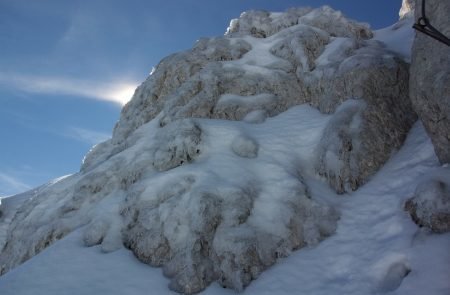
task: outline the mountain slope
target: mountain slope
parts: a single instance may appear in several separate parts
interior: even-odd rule
[[[162,267],[164,275],[170,279],[169,289],[184,293],[222,293],[222,287],[253,293],[291,293],[296,290],[317,294],[364,294],[394,292],[401,294],[422,294],[448,291],[448,283],[441,278],[448,270],[449,234],[435,236],[417,228],[403,209],[404,200],[412,195],[419,178],[439,167],[430,142],[420,123],[416,124],[404,146],[404,141],[416,118],[408,96],[408,51],[391,42],[393,34],[405,40],[411,35],[407,18],[387,30],[373,33],[367,25],[352,21],[327,6],[316,9],[293,9],[283,13],[252,11],[231,22],[225,37],[199,40],[193,49],[167,57],[137,90],[131,102],[124,107],[112,139],[97,146],[86,156],[80,172],[26,194],[19,206],[2,206],[5,214],[0,233],[5,245],[0,254],[0,290],[25,295],[36,284],[47,292],[106,293],[118,294],[130,285],[119,280],[105,282],[107,276],[124,276],[138,295],[167,281],[156,271],[136,264],[124,247],[130,250],[142,263]],[[67,273],[78,273],[90,262],[93,270],[69,279]],[[432,278],[420,264],[436,263]],[[108,271],[116,261],[121,269]],[[145,274],[150,282],[136,280]],[[54,284],[46,285],[51,278],[59,278]],[[429,251],[442,254],[427,257]],[[434,285],[421,285],[433,279]],[[34,272],[35,282],[27,279]]]
[[[339,201],[342,214],[336,234],[315,247],[297,251],[265,272],[245,290],[243,294],[292,294],[296,293],[317,294],[366,294],[383,293],[394,290],[391,294],[426,294],[445,295],[450,289],[450,284],[447,278],[450,271],[450,235],[433,235],[423,230],[419,230],[402,209],[403,201],[413,193],[416,181],[439,167],[432,145],[421,124],[416,124],[404,146],[369,183],[353,194],[347,195]],[[150,289],[155,294],[172,294],[167,288],[168,281],[159,269],[145,266],[132,257],[130,253],[124,249],[105,255],[98,246],[87,249],[81,242],[82,230],[78,230],[67,237],[51,246],[40,254],[0,278],[0,292],[5,295],[40,294],[50,295],[55,294],[148,294]],[[234,294],[214,283],[201,294]],[[320,182],[313,186],[316,194],[333,195]],[[411,271],[403,280],[406,269]]]

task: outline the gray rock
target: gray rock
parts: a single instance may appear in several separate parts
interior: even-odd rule
[[[373,41],[357,41],[348,39],[333,41],[340,43],[336,51],[327,53],[327,60],[322,60],[312,72],[301,74],[306,82],[303,90],[311,99],[310,103],[326,114],[336,112],[323,137],[319,151],[317,169],[318,173],[325,176],[333,188],[339,193],[347,192],[356,189],[367,181],[388,159],[393,151],[400,147],[412,125],[417,119],[408,96],[408,65],[394,55],[386,53],[381,44]],[[350,98],[354,98],[363,101],[366,106],[357,117],[360,125],[358,133],[351,136],[347,132],[355,114],[353,108],[346,108],[339,110],[338,106]],[[333,160],[329,157],[330,153],[338,157]],[[338,169],[335,160],[340,164]]]
[[[423,123],[433,143],[437,155],[441,163],[450,163],[450,47],[418,31],[413,45],[410,74],[410,96],[416,111]],[[450,38],[450,1],[426,1],[426,13],[432,25],[442,33]],[[415,19],[421,16],[421,0],[417,0],[416,4]]]
[[[318,150],[318,159],[317,170],[319,174],[325,176],[330,184],[338,193],[342,193],[356,189],[362,181],[361,176],[362,164],[368,148],[362,141],[363,124],[362,114],[367,105],[362,101],[351,101],[349,100],[337,109],[335,114],[329,122],[323,134]]]
[[[400,146],[416,117],[408,96],[408,65],[393,53],[388,51],[380,42],[365,39],[372,37],[372,33],[367,25],[348,20],[339,12],[327,7],[316,9],[294,9],[282,14],[273,14],[263,11],[252,11],[242,14],[240,18],[232,22],[225,38],[201,39],[192,50],[173,55],[163,60],[150,77],[139,87],[130,103],[123,109],[121,118],[110,141],[100,145],[87,155],[82,171],[94,166],[133,144],[132,135],[135,129],[164,112],[159,121],[162,126],[182,118],[196,117],[241,120],[254,111],[264,112],[269,117],[277,115],[295,105],[309,103],[324,113],[333,113],[341,103],[349,99],[362,99],[369,105],[362,116],[364,131],[360,133],[362,146],[367,147],[358,158],[358,163],[344,170],[349,171],[356,166],[359,175],[355,175],[350,186],[335,181],[335,179],[349,179],[344,175],[335,175],[330,182],[337,191],[341,192],[356,188],[367,180],[389,157],[392,151]],[[272,45],[265,51],[252,47],[253,42],[266,42]],[[331,175],[319,169],[319,173],[327,177]],[[222,99],[231,95],[240,99]]]
[[[202,133],[200,127],[191,120],[187,119],[176,121],[165,127],[160,129],[155,139],[153,146],[153,166],[159,171],[165,171],[192,161],[199,155],[201,151],[200,146]]]
[[[414,196],[405,203],[405,208],[410,214],[414,222],[421,226],[428,228],[432,231],[438,233],[450,232],[450,168],[440,168],[419,184],[415,191]]]

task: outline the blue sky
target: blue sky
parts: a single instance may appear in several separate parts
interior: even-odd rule
[[[202,0],[166,0],[162,1],[146,0],[35,0],[0,0],[0,196],[15,194],[24,191],[56,177],[77,172],[83,157],[93,144],[108,138],[116,121],[119,117],[121,105],[130,98],[136,86],[143,81],[158,61],[169,54],[190,48],[199,37],[217,36],[224,33],[231,19],[238,17],[241,12],[250,9],[264,9],[272,11],[283,11],[290,7],[303,6],[317,7],[326,4],[342,11],[351,18],[370,23],[373,28],[381,28],[396,22],[401,0],[380,0],[376,1],[342,0],[329,1],[313,0],[308,1],[270,0],[230,0],[224,1]]]

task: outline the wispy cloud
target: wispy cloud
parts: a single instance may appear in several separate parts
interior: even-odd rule
[[[85,143],[92,145],[102,142],[112,137],[108,134],[101,132],[86,129],[77,127],[72,127],[67,130],[66,136]]]
[[[0,83],[28,93],[38,93],[58,95],[72,95],[114,102],[123,105],[130,100],[137,85],[135,82],[101,82],[88,80],[54,77],[46,77],[27,75],[0,73]]]
[[[31,186],[30,186],[19,179],[10,175],[5,174],[0,172],[0,195],[11,195],[15,194],[31,189]]]

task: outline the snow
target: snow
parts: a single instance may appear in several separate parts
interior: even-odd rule
[[[388,49],[400,55],[405,61],[410,62],[411,58],[411,50],[415,35],[415,33],[412,28],[414,21],[414,17],[406,17],[395,24],[389,27],[375,31],[373,39],[381,42],[386,45]]]
[[[252,49],[244,55],[241,59],[230,61],[224,64],[224,68],[236,68],[245,70],[248,74],[252,73],[256,74],[261,73],[265,73],[270,74],[270,69],[291,69],[292,65],[287,61],[272,54],[270,50],[275,44],[281,40],[283,36],[279,33],[264,39],[247,36],[240,38],[250,44]]]
[[[37,194],[41,191],[50,186],[53,185],[66,178],[70,175],[66,175],[52,180],[45,184],[41,186],[23,193],[17,195],[6,197],[0,197],[0,249],[2,249],[6,242],[7,236],[7,230],[16,212],[23,203],[28,200],[33,198]]]
[[[348,55],[348,51],[352,49],[355,45],[353,40],[349,38],[339,37],[335,37],[328,45],[326,45],[325,49],[322,53],[316,60],[316,66],[324,67],[331,63],[340,61],[345,59]]]
[[[420,121],[414,126],[404,146],[369,182],[354,193],[338,197],[318,179],[312,178],[306,180],[314,194],[326,199],[333,199],[342,214],[336,233],[316,246],[296,251],[263,273],[244,290],[243,294],[376,294],[380,293],[418,295],[426,294],[441,295],[448,294],[450,287],[448,276],[450,272],[450,234],[434,235],[418,228],[403,210],[403,202],[414,193],[416,181],[439,166],[433,147]],[[81,230],[78,230],[0,278],[0,291],[1,295],[50,294],[149,294],[172,294],[167,288],[168,281],[162,274],[161,269],[147,266],[139,262],[125,248],[108,254],[103,254],[100,246],[85,248],[81,241]],[[294,146],[308,150],[317,139],[313,135],[322,128],[325,117],[321,117],[308,107],[302,106],[291,109],[280,116],[270,119],[273,125],[262,132],[263,124],[253,124],[245,125],[256,140],[262,144],[261,153],[268,155],[276,149],[286,152]],[[275,133],[281,125],[289,126],[300,121],[304,123],[295,126],[306,126],[305,130],[313,127],[310,132],[286,145],[276,140],[270,145],[266,145],[270,132]],[[226,137],[233,137],[235,133],[218,120],[208,123],[204,121],[202,125],[208,124],[208,130],[220,131]],[[218,295],[235,294],[215,283],[200,294]],[[224,158],[209,168],[225,165],[228,159]],[[215,142],[221,153],[225,152],[224,142]],[[273,177],[275,171],[260,171],[268,177]],[[277,153],[277,160],[283,161],[283,153]],[[294,131],[284,137],[293,138]]]
[[[130,252],[123,249],[106,255],[101,252],[100,247],[85,248],[82,244],[80,231],[76,231],[64,239],[47,248],[44,252],[3,276],[0,285],[0,294],[5,295],[34,294],[50,295],[101,294],[149,294],[149,289],[154,294],[170,294],[167,288],[168,280],[162,276],[161,269],[151,268],[139,262]]]

